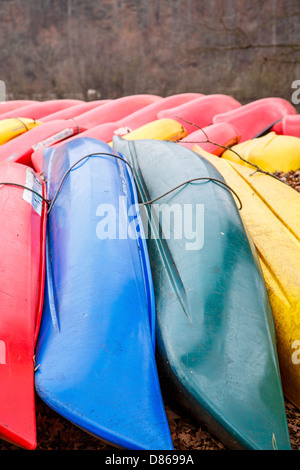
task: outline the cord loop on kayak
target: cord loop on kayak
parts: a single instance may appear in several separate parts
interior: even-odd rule
[[[201,177],[197,178],[194,178],[186,181],[182,183],[156,198],[141,204],[142,205],[146,205],[150,204],[167,195],[173,191],[187,184],[197,181],[203,180],[216,182],[221,184],[227,188],[235,195],[238,200],[240,205],[239,210],[243,209],[242,208],[242,204],[241,200],[237,194],[231,187],[221,180],[215,178],[209,177]]]
[[[67,170],[63,176],[58,188],[54,196],[48,209],[48,214],[50,213],[59,193],[64,182],[67,176],[72,169],[79,163],[83,160],[92,157],[112,156],[121,160],[127,164],[130,168],[133,175],[133,170],[131,166],[125,159],[118,155],[116,155],[112,153],[105,153],[100,152],[91,154],[82,157],[78,160]]]
[[[39,197],[48,205],[50,204],[50,201],[45,198],[40,194],[36,191],[31,188],[28,187],[24,185],[12,182],[0,182],[0,186],[3,185],[8,185],[13,186],[20,187],[29,191],[30,191],[35,194]]]
[[[62,178],[58,188],[49,206],[48,211],[48,215],[49,215],[65,180],[70,171],[79,163],[85,159],[92,157],[112,156],[113,157],[121,160],[129,166],[133,176],[134,174],[133,169],[127,160],[120,156],[112,153],[100,152],[102,153],[95,153],[83,156],[72,165],[65,173]],[[243,209],[242,208],[242,203],[239,197],[235,191],[228,185],[223,181],[215,178],[209,177],[197,177],[199,178],[194,178],[186,181],[175,187],[171,189],[165,193],[152,200],[140,204],[144,206],[152,203],[161,198],[174,191],[180,187],[193,182],[202,180],[211,181],[215,182],[224,186],[228,189],[235,195],[238,200],[240,205],[239,210]]]

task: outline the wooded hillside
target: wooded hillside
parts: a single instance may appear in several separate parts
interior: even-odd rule
[[[227,93],[244,103],[265,96],[279,96],[291,100],[292,91],[291,86],[294,80],[300,79],[300,2],[295,0],[208,0],[7,0],[0,3],[0,36],[1,40],[0,61],[0,79],[5,81],[8,97],[40,99],[73,97],[87,99],[87,90],[94,88],[103,99],[138,93],[151,93],[163,96],[182,92]]]

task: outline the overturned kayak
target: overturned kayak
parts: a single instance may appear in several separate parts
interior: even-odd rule
[[[291,114],[297,114],[297,112],[293,105],[285,99],[274,97],[267,97],[251,102],[236,109],[218,114],[214,116],[213,121],[215,123],[226,122],[235,126],[239,131],[241,135],[240,143],[252,139],[269,128],[271,129],[274,124],[285,116]]]
[[[172,442],[161,395],[154,354],[155,342],[155,310],[152,281],[146,245],[143,236],[134,183],[127,163],[118,157],[108,145],[95,139],[81,137],[56,149],[45,149],[44,154],[44,171],[48,181],[48,196],[51,201],[48,218],[45,301],[41,327],[36,350],[36,362],[38,367],[35,377],[36,390],[42,399],[57,412],[86,431],[118,447],[129,449],[173,449]]]
[[[181,139],[187,135],[185,128],[177,121],[173,119],[169,119],[158,119],[154,121],[148,123],[130,132],[126,133],[126,129],[124,129],[124,135],[121,136],[127,140],[153,139],[158,140],[163,140],[176,141]],[[122,132],[117,130],[114,132]]]
[[[0,118],[2,118],[1,115],[12,110],[16,110],[20,108],[36,102],[37,101],[31,100],[7,100],[9,101],[0,102]]]
[[[300,138],[300,115],[298,114],[292,114],[290,115],[286,115],[271,128],[271,131],[274,131],[276,134],[281,135],[292,136]]]
[[[118,125],[121,129],[126,128],[128,133],[148,123],[157,119],[158,117],[158,112],[178,106],[191,101],[197,98],[205,96],[199,93],[183,93],[169,96],[148,105],[141,109],[140,109],[118,121],[117,120]],[[120,131],[117,135],[121,135]]]
[[[152,103],[162,100],[163,98],[157,95],[145,94],[139,94],[137,95],[131,95],[112,100],[100,107],[88,111],[76,117],[76,120],[79,126],[89,129],[104,123],[117,121],[138,110]]]
[[[270,132],[264,136],[249,140],[245,142],[239,143],[223,153],[221,157],[249,167],[254,168],[254,164],[261,169],[273,173],[277,171],[282,172],[296,171],[296,170],[300,169],[300,138],[286,135],[278,135],[274,132]]]
[[[81,100],[69,99],[58,99],[54,100],[51,100],[39,102],[34,102],[18,108],[19,109],[13,109],[1,115],[1,119],[20,117],[21,118],[28,118],[36,120],[40,119],[48,114],[50,114],[59,110],[67,108],[78,104],[83,102]]]
[[[72,141],[78,138],[87,137],[97,139],[102,141],[106,143],[110,143],[113,137],[115,131],[119,126],[115,123],[104,123],[69,137],[68,138],[68,142]],[[31,155],[31,164],[34,169],[38,172],[42,172],[43,168],[43,148],[37,148]],[[52,148],[58,148],[65,143],[64,139],[51,145]]]
[[[300,250],[299,246],[300,238],[300,194],[289,186],[267,175],[260,173],[254,173],[252,169],[224,159],[218,159],[199,148],[195,148],[200,155],[216,166],[227,182],[239,195],[243,203],[241,214],[256,247],[269,294],[275,324],[278,354],[284,392],[287,398],[300,409],[300,362],[299,358],[300,336]]]
[[[33,152],[53,145],[79,133],[83,129],[80,129],[74,120],[70,119],[71,120],[57,120],[46,123],[36,127],[27,132],[4,144],[0,148],[0,162],[7,161],[12,161],[24,164],[30,166],[31,164],[31,156]]]
[[[112,100],[94,100],[96,101],[84,102],[80,103],[76,105],[57,111],[42,118],[42,122],[47,122],[59,119],[68,119],[75,118],[79,115],[90,110],[107,103]]]
[[[227,149],[224,147],[231,147],[234,145],[238,144],[241,137],[238,130],[232,125],[223,121],[222,123],[212,124],[203,128],[204,129],[198,129],[187,136],[182,138],[179,142],[182,145],[192,150],[196,144],[208,152],[212,153],[219,156]]]
[[[198,126],[202,128],[211,124],[212,124],[214,116],[218,114],[241,108],[241,104],[231,96],[220,94],[213,94],[200,97],[188,102],[172,108],[164,110],[158,112],[157,117],[161,119],[164,118],[169,118],[178,120],[186,129],[188,135],[197,130]]]
[[[34,347],[39,328],[43,301],[45,262],[45,242],[47,203],[40,198],[45,195],[45,187],[43,181],[29,168],[23,165],[15,163],[1,163],[0,168],[0,218],[1,222],[0,241],[0,257],[1,261],[0,278],[0,360],[0,438],[26,449],[34,449],[37,443],[36,430],[34,375]]]
[[[0,145],[1,145],[28,131],[41,124],[40,122],[31,119],[21,118],[9,118],[7,119],[0,120]]]
[[[271,309],[265,284],[253,244],[247,235],[233,197],[220,174],[212,165],[177,143],[148,140],[129,141],[114,137],[114,149],[127,158],[133,168],[140,201],[145,203],[151,200],[145,207],[145,227],[152,270],[156,304],[157,356],[168,392],[168,397],[172,397],[229,448],[264,449],[289,449],[290,445],[276,349],[276,342]],[[190,184],[181,184],[196,178],[205,178]]]

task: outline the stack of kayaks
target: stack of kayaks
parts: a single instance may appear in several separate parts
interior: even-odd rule
[[[161,391],[168,402],[188,414],[231,449],[291,449],[283,395],[300,409],[299,252],[300,194],[270,175],[275,172],[292,172],[300,169],[299,116],[291,104],[282,98],[265,98],[243,105],[230,96],[220,94],[182,93],[164,98],[158,95],[142,94],[89,102],[79,100],[19,101],[0,103],[0,208],[1,216],[0,301],[0,437],[25,449],[37,447],[34,395],[34,387],[45,403],[83,430],[119,448],[137,450],[174,450]]]

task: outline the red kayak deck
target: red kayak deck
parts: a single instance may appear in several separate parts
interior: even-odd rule
[[[0,437],[14,444],[27,449],[35,449],[36,443],[35,393],[34,388],[34,348],[39,328],[43,303],[44,275],[45,268],[44,257],[47,205],[40,197],[29,190],[17,186],[0,184],[0,218],[1,222],[0,241],[0,257],[1,261],[0,278],[0,402]],[[45,196],[45,186],[32,169],[18,163],[2,163],[0,167],[0,183],[13,183],[23,185],[36,191],[40,194]]]

